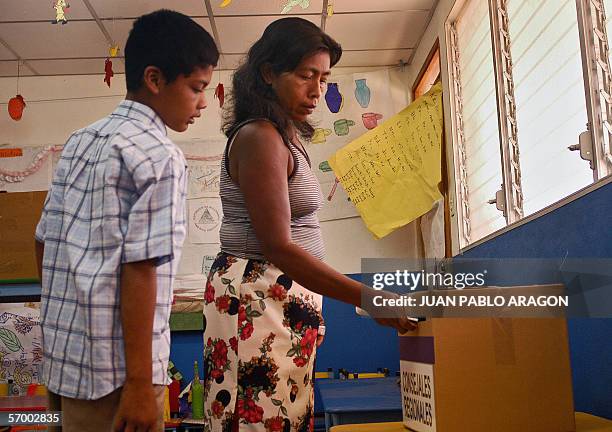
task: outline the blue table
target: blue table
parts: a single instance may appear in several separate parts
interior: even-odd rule
[[[322,409],[325,415],[325,424],[327,432],[333,426],[343,424],[400,421],[402,420],[401,392],[397,376],[388,378],[354,379],[350,380],[326,379],[315,380],[316,391],[320,398]]]

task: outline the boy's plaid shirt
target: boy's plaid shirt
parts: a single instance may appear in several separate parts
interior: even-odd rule
[[[64,146],[35,236],[45,246],[41,302],[41,313],[43,336],[43,378],[51,392],[67,397],[83,399],[98,399],[123,385],[126,373],[124,349],[120,313],[120,264],[150,259],[157,260],[157,296],[154,318],[152,357],[154,384],[168,384],[167,368],[170,348],[169,316],[172,300],[172,285],[185,235],[186,165],[182,151],[166,136],[166,128],[160,117],[148,106],[132,101],[123,101],[111,115],[73,134]]]

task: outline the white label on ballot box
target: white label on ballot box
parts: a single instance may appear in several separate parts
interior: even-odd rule
[[[409,361],[400,361],[401,377],[403,421],[404,425],[418,432],[436,432],[435,400],[434,387],[433,365],[429,364]]]

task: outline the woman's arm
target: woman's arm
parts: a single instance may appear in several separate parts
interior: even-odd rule
[[[255,122],[244,126],[236,137],[231,150],[230,171],[232,178],[238,182],[243,193],[248,212],[263,253],[269,260],[296,282],[312,291],[368,310],[371,296],[382,294],[338,272],[291,241],[290,221],[291,215],[289,200],[287,175],[291,158],[291,154],[274,126],[266,122]],[[394,318],[376,319],[379,323],[395,327],[401,331],[412,329],[414,325],[398,311]],[[362,294],[366,300],[362,303]]]

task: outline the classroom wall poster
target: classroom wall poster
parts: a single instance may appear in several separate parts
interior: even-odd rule
[[[312,163],[312,168],[320,183],[325,203],[318,214],[320,221],[356,217],[358,213],[342,186],[338,182],[327,161],[332,154],[394,114],[390,82],[388,69],[378,71],[334,76],[328,83],[327,90],[312,116],[316,130],[308,150]]]

